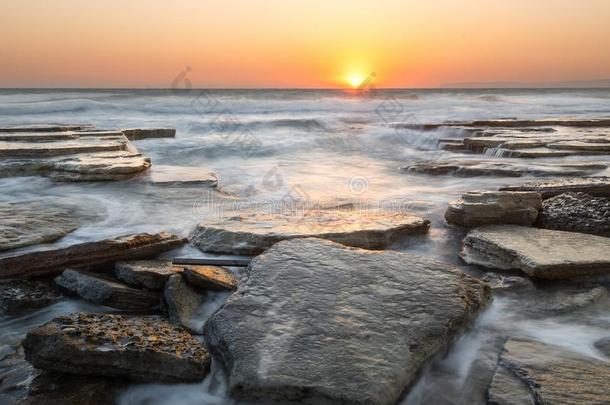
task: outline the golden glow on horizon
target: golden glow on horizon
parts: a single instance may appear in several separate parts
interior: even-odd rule
[[[371,83],[378,87],[434,87],[448,83],[481,82],[532,82],[610,79],[610,0],[514,0],[510,2],[479,0],[384,0],[376,3],[366,0],[261,0],[254,2],[247,0],[204,1],[198,0],[89,0],[2,0],[0,10],[3,20],[0,30],[0,87],[168,87],[188,65],[192,68],[186,79],[195,87],[341,87],[353,87],[360,77],[367,81],[373,71],[377,73]]]
[[[365,75],[364,75],[360,73],[351,73],[347,75],[346,80],[349,85],[354,88],[358,88],[359,86],[363,85],[366,79]]]

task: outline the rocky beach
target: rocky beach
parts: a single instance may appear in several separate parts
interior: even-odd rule
[[[290,404],[610,404],[610,90],[197,90],[0,90],[0,404]]]

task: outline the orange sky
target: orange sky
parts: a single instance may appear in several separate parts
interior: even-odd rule
[[[380,87],[434,87],[446,83],[500,81],[538,82],[548,81],[610,79],[610,0],[403,0],[399,1],[319,0],[217,0],[213,1],[195,0],[0,0],[0,87],[169,87],[173,79],[188,65],[192,68],[188,78],[197,87],[341,87],[346,85],[347,75],[376,73],[375,84]]]

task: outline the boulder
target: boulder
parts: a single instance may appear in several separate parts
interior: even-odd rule
[[[507,270],[518,269],[532,277],[543,279],[567,279],[602,274],[610,272],[610,239],[603,237],[578,233],[567,232],[525,227],[513,225],[488,225],[470,231],[464,240],[461,256],[466,263],[478,265],[492,269]]]
[[[231,290],[235,289],[237,282],[232,273],[228,270],[219,266],[203,265],[199,266],[191,265],[183,267],[182,275],[189,284],[203,289],[212,290]]]
[[[166,283],[163,294],[165,306],[164,308],[170,322],[184,327],[196,333],[202,332],[192,325],[192,319],[203,302],[203,296],[191,287],[180,274],[173,274]]]
[[[136,311],[146,311],[158,307],[160,303],[160,294],[151,291],[132,288],[115,280],[97,275],[90,274],[69,269],[67,269],[59,276],[55,278],[55,283],[66,290],[83,298],[94,303],[120,309]]]
[[[482,192],[469,192],[463,195],[461,199],[450,203],[445,215],[447,222],[461,226],[474,227],[489,224],[513,224],[530,226],[535,222],[542,203],[540,194],[533,192],[518,192],[484,191]]]
[[[159,317],[129,317],[121,315],[76,313],[66,316],[61,316],[29,332],[23,342],[26,359],[36,368],[71,374],[117,377],[123,377],[140,381],[177,382],[202,380],[209,370],[210,355],[200,343],[187,332],[170,324]]]
[[[489,389],[489,395],[490,403],[499,404],[601,404],[610,402],[610,362],[587,357],[558,346],[549,345],[536,341],[511,338],[506,342],[492,383]]]
[[[216,188],[218,184],[218,176],[212,171],[208,169],[200,167],[168,166],[154,165],[149,172],[149,181],[153,184],[159,186],[199,186]]]
[[[61,298],[61,294],[57,291],[48,283],[41,281],[15,280],[10,280],[6,281],[0,281],[0,313],[12,315],[40,308],[51,304]]]
[[[118,261],[152,258],[163,252],[181,246],[185,241],[181,238],[168,232],[163,232],[156,234],[149,234],[145,233],[122,236],[117,238],[79,244],[63,248],[19,254],[0,258],[0,279],[20,277],[29,277],[58,274],[67,268],[104,269]]]
[[[297,238],[315,237],[335,241],[346,245],[371,249],[382,248],[400,240],[408,235],[424,233],[429,229],[429,221],[407,213],[387,214],[364,213],[338,210],[321,210],[292,215],[286,214],[244,214],[239,216],[206,221],[199,224],[191,237],[191,242],[204,251],[249,255],[254,255],[260,253],[279,241]]]
[[[587,233],[602,235],[606,235],[610,234],[610,199],[602,197],[595,197],[582,193],[564,193],[545,200],[542,205],[542,209],[538,219],[537,226],[548,229]]]
[[[230,392],[238,396],[268,400],[291,400],[303,403],[394,404],[406,388],[415,382],[421,368],[449,343],[489,300],[490,295],[488,286],[446,264],[429,258],[392,251],[371,251],[345,246],[326,240],[307,238],[279,242],[252,261],[236,290],[205,325],[204,334],[210,349],[223,359],[229,373]]]
[[[166,282],[171,275],[175,274],[178,269],[173,266],[171,260],[142,260],[140,261],[135,261],[119,262],[115,263],[115,274],[117,278],[131,285],[141,287],[152,290],[159,290],[163,289]]]
[[[533,181],[520,185],[512,186],[508,186],[500,188],[501,191],[533,191],[541,193],[543,199],[549,198],[561,194],[571,192],[580,192],[595,196],[610,197],[610,177],[594,177],[582,178],[578,177],[576,178],[564,178],[545,181]]]

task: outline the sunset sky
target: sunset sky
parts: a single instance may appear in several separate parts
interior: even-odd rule
[[[610,1],[606,0],[391,0],[385,1],[333,0],[249,0],[150,0],[146,1],[124,0],[2,0],[0,4],[0,87],[170,87],[174,78],[189,65],[188,79],[197,87],[342,87],[375,71],[375,85],[379,87],[434,87],[448,83],[502,81],[533,82],[610,79]]]

